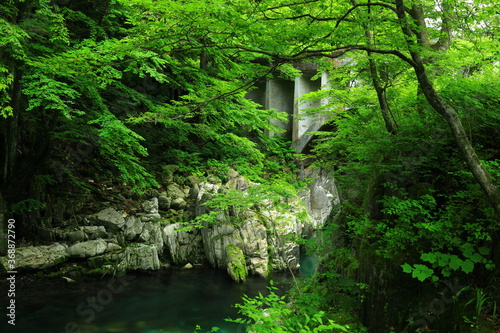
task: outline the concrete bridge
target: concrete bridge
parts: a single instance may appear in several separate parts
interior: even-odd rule
[[[306,64],[295,66],[302,71],[302,76],[296,77],[293,81],[277,78],[270,78],[256,86],[259,87],[248,94],[248,98],[260,104],[266,109],[274,109],[278,112],[285,112],[288,116],[288,122],[272,121],[277,125],[283,129],[283,133],[276,134],[284,137],[292,142],[292,146],[298,154],[305,152],[308,144],[314,136],[314,132],[320,130],[330,116],[320,113],[306,115],[306,110],[312,107],[319,107],[325,104],[326,100],[310,102],[306,101],[298,101],[298,99],[308,93],[317,91],[328,86],[328,74],[322,73],[320,77],[312,80],[317,73],[315,68]]]

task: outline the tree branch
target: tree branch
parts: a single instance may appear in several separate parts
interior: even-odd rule
[[[377,3],[368,3],[356,4],[347,11],[343,16],[338,19],[336,24],[335,27],[336,29],[340,24],[340,23],[346,19],[348,15],[356,9],[360,7],[364,7],[379,6],[386,8],[396,13],[396,8],[388,4],[380,2],[375,2]]]
[[[268,8],[263,11],[271,11],[277,9],[283,8],[285,7],[289,7],[297,5],[301,5],[311,3],[317,2],[320,0],[307,0],[309,1],[304,1],[295,3],[285,4],[269,8]]]

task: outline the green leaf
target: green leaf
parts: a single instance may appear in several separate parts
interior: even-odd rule
[[[473,245],[469,243],[467,243],[462,246],[463,255],[467,258],[470,258],[474,251]]]
[[[412,274],[412,277],[414,277],[418,279],[418,280],[422,282],[426,279],[430,277],[434,274],[434,270],[424,265],[419,264],[415,264],[415,269]]]
[[[400,266],[403,268],[403,272],[408,273],[410,273],[415,269],[413,268],[407,263],[404,264]]]
[[[462,264],[463,262],[464,261],[457,256],[455,255],[450,255],[450,260],[449,267],[454,270],[457,270]]]
[[[451,271],[448,267],[444,267],[446,268],[443,268],[441,272],[444,277],[449,277],[451,275]]]
[[[470,260],[476,263],[482,262],[484,259],[485,258],[480,255],[482,254],[480,254],[476,252],[477,253],[475,253],[470,256]]]
[[[462,271],[464,271],[466,273],[471,273],[473,271],[474,267],[474,262],[473,262],[469,259],[468,259],[461,263]]]
[[[490,251],[490,248],[484,247],[479,247],[478,250],[481,255],[489,255]]]
[[[438,253],[424,253],[421,255],[421,259],[425,261],[427,261],[431,263],[435,263],[436,262],[438,257]]]

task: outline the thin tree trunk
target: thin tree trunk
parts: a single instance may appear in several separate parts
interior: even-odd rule
[[[408,24],[403,0],[395,0],[398,17],[400,21],[403,32],[406,36],[410,52],[413,62],[413,66],[419,83],[424,95],[429,103],[447,122],[455,139],[462,157],[489,200],[498,216],[500,216],[500,190],[478,157],[468,138],[467,134],[455,109],[439,96],[430,80],[425,68],[422,58],[419,52],[415,50],[415,46],[411,40],[412,34]]]
[[[371,52],[368,52],[370,72],[372,79],[372,83],[376,92],[379,104],[386,128],[390,134],[397,134],[397,125],[392,116],[392,113],[388,101],[387,102],[386,90],[381,86],[378,74],[377,66]],[[366,34],[369,34],[368,30]]]
[[[386,93],[386,89],[381,86],[380,80],[376,63],[373,57],[372,52],[368,51],[367,52],[369,62],[370,74],[372,81],[373,86],[376,92],[380,107],[387,131],[392,134],[397,134],[397,125],[393,117],[392,112],[388,103]],[[367,25],[365,25],[365,35],[367,39],[367,43],[371,48],[373,45],[373,36],[370,27]],[[371,8],[369,5],[367,9],[370,16],[371,14]],[[352,4],[356,6],[356,0],[351,0]]]

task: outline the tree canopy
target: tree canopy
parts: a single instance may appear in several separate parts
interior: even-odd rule
[[[329,104],[309,112],[329,114],[334,131],[319,132],[313,151],[314,164],[335,171],[342,190],[344,206],[340,219],[330,227],[343,230],[342,246],[327,244],[329,254],[351,258],[349,269],[334,258],[328,281],[338,281],[340,270],[351,279],[353,263],[362,265],[364,259],[351,257],[347,248],[390,260],[421,281],[465,275],[481,269],[495,269],[488,255],[497,251],[500,206],[499,175],[500,82],[499,55],[500,4],[495,0],[383,0],[306,0],[302,1],[254,0],[102,0],[4,0],[0,6],[0,205],[15,214],[32,214],[24,223],[26,230],[34,230],[50,202],[49,188],[68,183],[85,190],[99,192],[99,183],[105,182],[139,191],[160,186],[161,173],[173,165],[187,175],[197,175],[231,166],[256,181],[290,176],[295,166],[289,143],[269,134],[280,130],[269,120],[284,117],[246,98],[247,93],[268,77],[294,78],[301,73],[293,66],[300,62],[313,62],[320,72],[330,73],[330,87],[306,96],[311,99],[328,97]],[[361,268],[356,281],[365,282]]]

